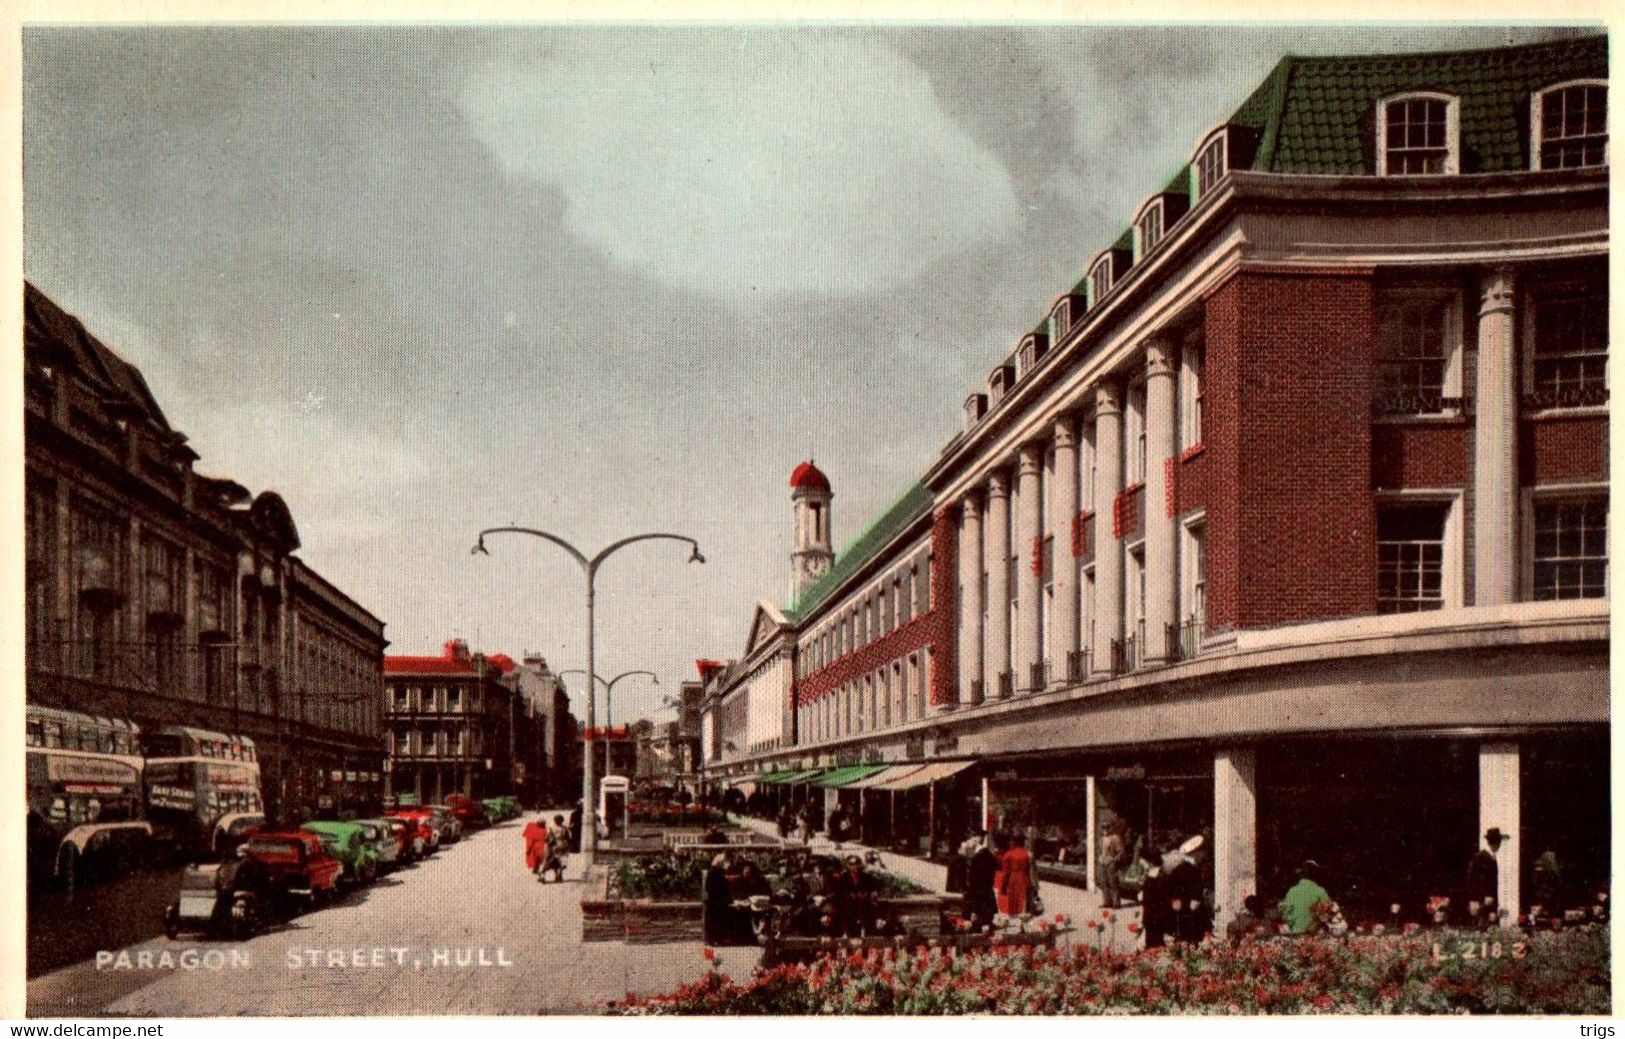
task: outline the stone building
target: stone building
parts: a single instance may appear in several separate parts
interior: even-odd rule
[[[1203,834],[1221,916],[1252,892],[1276,898],[1305,857],[1321,862],[1332,891],[1358,917],[1459,890],[1468,860],[1482,846],[1497,856],[1502,906],[1526,910],[1532,862],[1550,850],[1564,867],[1566,902],[1588,898],[1608,878],[1607,39],[1598,36],[1473,52],[1284,59],[1228,119],[1200,137],[1176,176],[1148,193],[1121,236],[1097,252],[965,402],[964,422],[911,489],[777,615],[759,607],[742,668],[707,692],[712,734],[779,729],[777,746],[712,737],[707,776],[848,797],[876,829],[939,850],[971,824],[1028,832],[1051,873],[1088,884],[1101,831],[1116,826],[1156,846]],[[746,677],[768,659],[794,661],[780,701],[760,717]]]
[[[518,793],[514,780],[516,717],[516,694],[503,678],[512,661],[470,652],[466,640],[451,639],[438,656],[389,655],[384,658],[384,738],[388,761],[388,794],[397,798],[409,795],[420,803],[442,803],[449,794],[461,794],[477,798]]]
[[[186,436],[172,427],[139,371],[32,285],[24,284],[25,554],[26,691],[29,702],[133,721],[145,729],[177,724],[250,738],[257,743],[267,812],[294,817],[326,806],[377,807],[381,791],[382,737],[378,707],[385,624],[295,556],[301,541],[288,507],[275,491],[251,492],[229,479],[200,474]]]

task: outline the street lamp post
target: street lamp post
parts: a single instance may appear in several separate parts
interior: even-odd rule
[[[632,670],[621,673],[607,681],[600,676],[592,676],[605,686],[606,697],[604,735],[605,757],[605,775],[611,774],[612,766],[611,758],[612,694],[614,685],[623,679],[631,676],[640,675],[650,677],[653,684],[658,685],[658,678],[655,673],[645,670]],[[580,669],[568,669],[559,673],[561,677],[568,674],[578,674],[586,676],[587,672]],[[589,681],[589,697],[596,694]]]
[[[581,567],[585,581],[586,643],[586,674],[595,676],[595,621],[594,587],[598,567],[610,556],[627,545],[646,540],[674,540],[688,544],[692,548],[688,561],[704,564],[705,560],[695,540],[685,536],[667,533],[647,533],[624,538],[605,547],[590,559],[566,540],[548,532],[530,528],[509,526],[484,529],[480,532],[472,553],[490,555],[484,543],[487,535],[498,533],[517,533],[541,538],[562,547]],[[596,851],[595,790],[593,756],[584,745],[582,787],[582,824],[581,847],[585,866],[592,866]],[[595,727],[594,709],[595,699],[589,678],[589,695],[587,699],[587,728]]]

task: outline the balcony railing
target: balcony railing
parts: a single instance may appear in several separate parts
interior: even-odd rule
[[[1468,399],[1458,396],[1446,396],[1439,394],[1380,391],[1373,397],[1373,412],[1379,416],[1429,415],[1453,412],[1467,414]]]
[[[1609,394],[1606,388],[1598,386],[1540,390],[1528,392],[1523,395],[1522,404],[1524,410],[1538,410],[1562,408],[1599,407],[1608,404]]]
[[[1089,667],[1089,652],[1085,650],[1072,650],[1067,655],[1067,681],[1074,683],[1083,681],[1088,677]]]
[[[1029,689],[1040,690],[1048,687],[1050,681],[1051,667],[1049,661],[1043,661],[1030,664],[1029,675],[1030,682]]]

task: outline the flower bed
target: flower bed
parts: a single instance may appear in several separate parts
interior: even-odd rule
[[[1006,950],[957,955],[950,950],[885,951],[824,957],[810,964],[760,969],[745,983],[733,983],[707,948],[711,969],[699,980],[661,997],[629,997],[609,1008],[616,1014],[920,1014],[1385,1014],[1498,1013],[1606,1015],[1610,1013],[1609,945],[1606,927],[1592,926],[1558,932],[1420,932],[1404,935],[1293,938],[1248,942],[1236,948],[1217,942],[1122,954],[1078,946],[1065,950]]]

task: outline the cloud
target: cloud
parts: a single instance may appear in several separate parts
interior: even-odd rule
[[[460,104],[477,140],[490,150],[510,177],[549,184],[564,195],[569,231],[613,260],[662,282],[737,302],[756,295],[807,292],[852,296],[895,288],[943,259],[1001,239],[1020,227],[1023,214],[1007,170],[942,110],[925,73],[879,41],[806,33],[761,30],[672,34],[571,32],[568,47],[501,57],[465,79]]]

